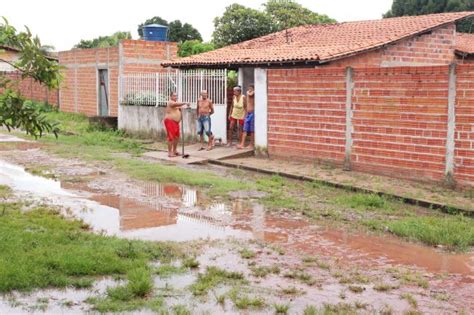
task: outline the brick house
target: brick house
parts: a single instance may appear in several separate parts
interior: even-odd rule
[[[473,56],[471,35],[457,34],[455,28],[456,21],[474,16],[474,12],[458,12],[355,22],[303,26],[272,34],[198,55],[167,62],[163,65],[181,69],[198,68],[226,68],[239,70],[239,84],[245,86],[254,83],[256,91],[256,150],[274,156],[331,162],[344,168],[420,180],[444,181],[474,186],[474,65],[468,65]]]
[[[51,90],[30,78],[21,79],[21,73],[14,68],[11,64],[17,62],[19,58],[18,55],[20,51],[13,47],[2,45],[0,45],[0,75],[1,75],[13,81],[19,82],[19,90],[24,97],[35,101],[44,102],[54,105],[58,104],[58,90]],[[56,60],[58,59],[52,56],[51,55],[50,60]],[[0,94],[2,91],[0,88]]]
[[[119,75],[136,72],[154,72],[167,71],[161,65],[162,61],[177,57],[177,44],[172,42],[159,42],[139,40],[122,40],[117,47],[86,49],[75,49],[67,51],[59,52],[59,62],[63,69],[64,82],[60,90],[60,107],[62,111],[83,113],[89,116],[108,116],[117,117],[118,113]]]
[[[458,59],[460,63],[474,63],[474,34],[470,34],[458,33],[456,36],[456,43],[455,52]]]

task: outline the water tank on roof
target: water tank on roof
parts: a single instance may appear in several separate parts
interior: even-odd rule
[[[151,41],[167,41],[168,39],[168,27],[166,26],[161,25],[157,24],[151,24],[143,26],[143,36],[144,40]]]

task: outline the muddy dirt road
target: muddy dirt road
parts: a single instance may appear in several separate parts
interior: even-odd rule
[[[386,313],[401,314],[410,311],[432,314],[474,313],[474,253],[451,254],[441,250],[403,241],[395,237],[371,235],[332,228],[324,222],[314,222],[295,212],[270,213],[251,196],[212,199],[195,189],[171,183],[153,183],[134,180],[104,164],[53,157],[35,143],[22,141],[2,134],[0,142],[10,143],[0,149],[0,184],[13,188],[17,199],[60,206],[70,215],[82,219],[98,232],[125,238],[156,241],[173,241],[197,249],[200,266],[197,271],[155,279],[157,288],[173,287],[173,293],[166,296],[168,306],[185,305],[195,313],[237,313],[274,314],[277,305],[289,305],[288,314],[302,314],[311,306],[318,308],[328,305],[347,308],[356,313]],[[85,301],[88,297],[104,293],[106,287],[115,283],[111,278],[96,281],[93,290],[44,290],[25,295],[17,292],[0,300],[0,313],[42,312],[53,313],[81,313],[91,308]],[[187,289],[208,266],[242,272],[249,281],[246,289],[249,295],[262,297],[264,306],[242,311],[229,298],[222,302],[218,297],[233,288],[226,285],[218,287],[206,296],[197,298]],[[39,176],[27,171],[33,167],[47,170]],[[46,305],[38,308],[38,302],[46,300]],[[279,272],[269,271],[276,266]]]

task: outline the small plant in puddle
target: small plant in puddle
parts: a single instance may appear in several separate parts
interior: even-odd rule
[[[400,297],[406,300],[413,308],[417,308],[418,304],[417,301],[412,294],[408,293],[402,293]]]
[[[296,287],[292,286],[293,287],[283,288],[281,291],[282,294],[287,295],[296,295],[301,294],[304,292],[299,290]]]
[[[173,314],[178,315],[190,315],[193,313],[184,305],[176,305],[172,307]]]
[[[256,253],[253,251],[247,248],[245,248],[239,251],[239,252],[242,258],[245,259],[252,259],[256,257]]]
[[[379,314],[382,315],[392,315],[394,312],[391,306],[386,304],[379,310]]]
[[[312,306],[306,306],[306,308],[304,310],[303,315],[319,315],[321,314],[316,307]]]
[[[374,285],[373,289],[380,292],[387,292],[396,289],[400,288],[399,287],[398,285],[389,284],[385,283],[379,283],[375,285]]]
[[[260,297],[251,297],[247,294],[243,294],[241,290],[239,290],[241,289],[236,287],[229,292],[229,296],[232,301],[236,307],[236,308],[240,310],[255,309],[260,309],[264,307],[265,307],[265,301]]]
[[[251,269],[253,276],[258,277],[265,278],[268,274],[273,273],[271,274],[276,274],[280,273],[280,270],[278,266],[276,265],[272,265],[274,266],[264,266],[252,267]]]
[[[66,300],[64,301],[60,304],[64,307],[69,308],[73,307],[75,303],[73,301],[69,300]]]
[[[158,266],[155,270],[155,273],[160,276],[163,277],[167,277],[171,276],[175,274],[179,274],[185,272],[185,268],[181,266],[177,266],[166,264]]]
[[[367,303],[359,302],[361,301],[356,301],[354,304],[357,309],[367,309],[369,305]]]
[[[10,197],[13,193],[12,189],[8,186],[4,185],[0,185],[0,199],[5,199]]]
[[[356,209],[367,210],[365,209],[372,210],[378,209],[382,210],[389,211],[393,210],[391,206],[389,201],[384,197],[382,197],[376,194],[355,193],[353,194],[345,194],[340,196],[336,199],[336,203],[351,208]]]
[[[207,268],[206,272],[198,275],[197,281],[190,287],[191,291],[195,296],[199,296],[207,294],[210,289],[224,283],[239,282],[244,281],[244,277],[242,273],[226,271],[216,267],[212,266]]]
[[[294,271],[288,272],[284,274],[284,277],[292,279],[296,279],[310,286],[314,285],[316,282],[316,280],[309,274],[303,271],[300,271],[296,270]]]
[[[188,257],[184,259],[182,263],[182,266],[185,268],[195,269],[199,267],[200,264],[199,263],[195,257]]]
[[[84,289],[91,288],[93,285],[95,280],[92,278],[81,278],[77,279],[71,280],[72,282],[71,284],[74,288],[79,289]]]
[[[224,305],[225,305],[226,296],[227,295],[223,294],[221,295],[220,295],[216,297],[217,303],[223,306]]]
[[[290,306],[289,304],[274,304],[275,312],[277,314],[287,314],[289,310]]]
[[[344,290],[342,290],[339,295],[339,297],[344,300],[345,300],[347,296],[346,295],[346,291]]]
[[[357,309],[356,311],[355,307],[350,304],[346,303],[340,303],[336,304],[324,304],[324,306],[322,310],[319,314],[329,315],[344,314],[348,314],[346,315],[353,314],[357,314]]]
[[[354,293],[362,293],[365,289],[365,288],[358,286],[352,285],[348,287],[349,290]]]
[[[414,284],[420,287],[425,289],[428,288],[429,284],[427,280],[420,274],[416,272],[413,272],[409,270],[398,269],[394,268],[389,268],[388,271],[395,279],[399,279],[402,283],[407,284]]]

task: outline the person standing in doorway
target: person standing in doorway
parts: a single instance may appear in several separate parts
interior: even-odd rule
[[[211,130],[211,116],[214,112],[213,102],[208,98],[208,94],[207,90],[202,90],[200,97],[197,102],[197,132],[200,137],[200,141],[201,145],[199,151],[204,150],[204,132],[208,138],[208,143],[207,150],[212,150],[214,137]]]
[[[238,143],[240,143],[241,139],[242,128],[244,123],[244,118],[246,114],[246,99],[244,95],[242,95],[242,89],[240,86],[236,86],[233,90],[234,94],[233,101],[230,110],[229,120],[230,122],[228,136],[228,146],[232,146],[232,141],[233,133],[236,123],[238,127]]]
[[[254,131],[255,127],[254,106],[255,103],[254,98],[254,86],[250,85],[247,92],[246,103],[247,103],[246,110],[246,115],[244,121],[243,132],[241,142],[237,147],[239,149],[243,149],[245,145],[245,142],[247,135],[250,135],[250,144],[246,147],[249,149],[254,149]]]
[[[167,132],[168,148],[168,154],[169,158],[179,156],[177,149],[179,143],[180,135],[180,126],[179,124],[182,120],[182,115],[181,111],[182,107],[186,106],[190,107],[188,103],[177,102],[177,94],[174,92],[172,92],[166,108],[166,113],[164,123]]]

